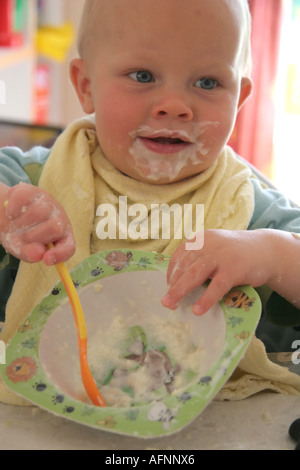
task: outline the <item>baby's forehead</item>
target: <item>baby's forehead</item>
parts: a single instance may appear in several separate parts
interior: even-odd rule
[[[83,50],[94,49],[96,45],[93,41],[96,35],[102,34],[102,40],[100,44],[108,40],[109,36],[118,33],[118,24],[126,22],[129,29],[134,17],[138,16],[145,23],[147,20],[147,15],[143,15],[143,9],[147,14],[150,5],[151,9],[159,11],[160,21],[166,16],[166,27],[173,25],[168,16],[168,12],[172,15],[173,11],[187,10],[189,4],[195,8],[199,5],[200,16],[206,13],[206,8],[201,9],[202,6],[208,5],[215,10],[215,18],[218,19],[224,10],[224,5],[243,35],[243,55],[245,56],[244,63],[247,64],[250,60],[251,53],[250,38],[251,22],[248,3],[248,0],[86,0],[81,26],[78,38],[78,48],[81,55],[83,55]],[[177,30],[180,34],[180,23]]]
[[[150,5],[152,9],[159,9],[160,16],[165,15],[172,14],[172,11],[183,11],[189,9],[189,5],[195,8],[199,6],[200,15],[205,15],[206,9],[201,9],[201,6],[210,5],[210,7],[215,9],[215,17],[218,18],[222,13],[222,4],[225,4],[229,13],[238,18],[240,27],[246,29],[250,26],[246,24],[251,22],[249,12],[248,0],[153,0],[86,0],[81,21],[81,26],[79,34],[83,40],[85,35],[87,35],[92,31],[100,31],[103,27],[107,32],[115,26],[118,22],[122,22],[125,13],[129,28],[131,18],[142,13],[143,10],[148,11]],[[166,27],[172,23],[166,21]],[[167,8],[159,8],[165,6]]]

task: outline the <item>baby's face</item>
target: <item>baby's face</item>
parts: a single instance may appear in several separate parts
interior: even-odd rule
[[[158,184],[165,184],[178,181],[201,172],[211,166],[227,142],[233,129],[238,109],[251,90],[250,80],[241,76],[241,65],[240,52],[242,45],[242,35],[239,16],[231,11],[223,0],[104,0],[104,17],[99,20],[99,31],[95,36],[96,42],[86,58],[86,72],[89,85],[84,89],[89,91],[82,102],[86,113],[95,112],[97,133],[104,154],[121,172],[140,181]]]

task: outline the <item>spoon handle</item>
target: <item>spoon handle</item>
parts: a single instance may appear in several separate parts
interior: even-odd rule
[[[62,281],[70,301],[77,331],[81,373],[82,381],[86,391],[93,404],[97,406],[106,406],[105,402],[98,389],[89,368],[87,358],[87,330],[84,315],[78,294],[70,275],[64,263],[57,263],[55,266],[58,273]],[[50,245],[51,248],[54,245]]]

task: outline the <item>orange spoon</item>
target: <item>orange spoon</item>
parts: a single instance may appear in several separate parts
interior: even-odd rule
[[[70,275],[64,263],[57,263],[55,266],[63,283],[70,301],[74,317],[77,330],[81,373],[82,381],[86,391],[93,404],[97,406],[106,406],[106,405],[97,387],[88,365],[87,358],[87,333],[84,315],[77,291],[76,290]],[[53,245],[48,246],[53,248]]]

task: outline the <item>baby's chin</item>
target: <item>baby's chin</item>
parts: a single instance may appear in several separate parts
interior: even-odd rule
[[[196,169],[195,167],[188,169],[184,168],[179,174],[171,178],[170,175],[154,175],[149,171],[137,171],[133,169],[128,171],[124,174],[129,177],[137,181],[148,184],[155,185],[169,185],[183,181],[188,179],[201,173],[207,169],[200,168]]]

